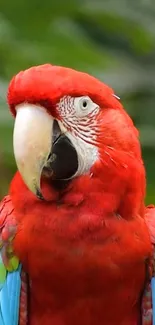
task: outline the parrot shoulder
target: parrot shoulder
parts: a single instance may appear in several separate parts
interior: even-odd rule
[[[0,204],[0,264],[0,283],[2,282],[1,281],[4,276],[4,274],[2,270],[2,266],[4,266],[6,271],[13,271],[17,269],[19,263],[18,259],[13,253],[12,241],[16,233],[17,225],[16,220],[14,214],[14,209],[11,200],[10,196],[9,195],[5,197],[4,198]]]

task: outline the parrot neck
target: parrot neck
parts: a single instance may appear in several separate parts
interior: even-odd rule
[[[134,178],[127,177],[122,173],[120,176],[120,170],[117,169],[115,174],[108,173],[104,176],[100,173],[100,177],[88,175],[81,176],[70,181],[63,182],[57,181],[52,181],[48,179],[42,179],[41,185],[43,194],[46,200],[47,201],[41,201],[32,193],[28,189],[24,183],[18,171],[11,184],[10,191],[14,206],[22,213],[26,210],[30,210],[37,205],[41,207],[47,205],[57,204],[57,206],[67,206],[72,207],[87,206],[91,213],[106,215],[110,215],[117,214],[126,219],[129,219],[138,214],[143,215],[144,211],[144,190],[140,194],[139,187],[139,183],[134,182]],[[95,201],[99,204],[94,204]],[[143,176],[142,181],[143,183]]]
[[[118,192],[114,193],[112,192],[106,193],[105,188],[106,183],[105,183],[99,178],[95,177],[91,177],[88,175],[82,176],[68,182],[54,182],[47,179],[42,179],[41,185],[43,196],[45,197],[46,201],[39,200],[33,193],[31,193],[24,183],[19,173],[17,172],[11,184],[10,190],[10,194],[14,205],[19,212],[24,213],[26,211],[31,210],[37,206],[47,206],[55,204],[58,206],[73,207],[77,208],[81,206],[87,206],[89,210],[97,215],[102,213],[107,214],[112,213],[116,210],[118,203]],[[97,200],[98,204],[93,204]]]

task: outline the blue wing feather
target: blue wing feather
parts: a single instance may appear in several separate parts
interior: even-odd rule
[[[3,321],[2,315],[0,310],[0,325],[5,325]]]
[[[12,325],[12,322],[10,313],[9,302],[9,298],[7,288],[7,283],[5,280],[5,282],[2,289],[1,288],[0,303],[2,318],[3,320],[5,325],[10,325],[8,324]]]
[[[21,280],[21,265],[19,265],[17,270],[12,272],[7,272],[6,277],[6,279],[2,288],[0,291],[0,325],[18,325],[19,317],[19,308],[20,300]]]
[[[16,325],[18,324],[19,314],[20,300],[21,282],[21,265],[19,265],[18,269],[15,271],[11,273],[8,273],[7,280],[7,285],[9,297],[10,303],[10,313],[12,320],[12,325]]]

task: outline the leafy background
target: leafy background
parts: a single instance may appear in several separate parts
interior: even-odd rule
[[[9,80],[20,70],[27,68],[31,66],[48,62],[68,66],[91,73],[110,85],[115,89],[115,93],[120,96],[124,105],[136,124],[140,131],[143,154],[147,172],[147,202],[155,202],[155,179],[154,172],[155,150],[155,28],[155,0],[149,0],[72,0],[68,1],[60,0],[55,1],[43,0],[16,0],[12,1],[0,0],[0,7],[0,198],[6,193],[12,176],[16,169],[12,149],[12,134],[13,120],[7,109],[6,100],[6,92]]]

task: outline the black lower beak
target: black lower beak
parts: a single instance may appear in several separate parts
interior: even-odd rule
[[[69,179],[74,176],[78,168],[78,158],[77,153],[71,142],[65,134],[62,134],[58,124],[56,120],[54,121],[53,132],[53,143],[52,150],[48,159],[47,164],[44,168],[44,173],[50,176],[51,174],[52,179],[56,180],[60,180]]]

